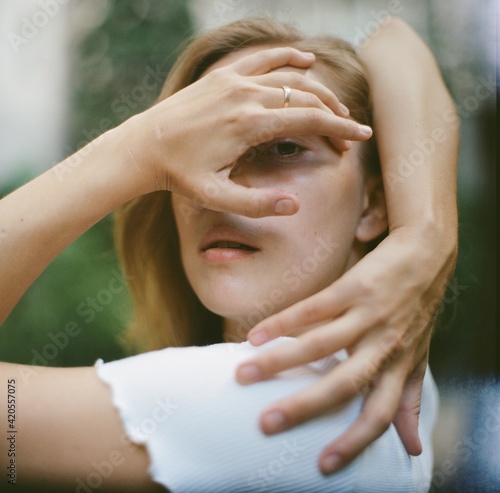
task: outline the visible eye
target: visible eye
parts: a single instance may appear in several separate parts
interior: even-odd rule
[[[281,140],[268,143],[261,151],[262,155],[274,158],[278,157],[279,158],[289,159],[298,158],[306,151],[306,149],[292,140]]]
[[[267,152],[271,154],[277,154],[283,156],[291,155],[300,150],[301,150],[300,146],[293,142],[284,142],[280,142],[269,147]]]

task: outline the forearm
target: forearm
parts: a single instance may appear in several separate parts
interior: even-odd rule
[[[456,245],[457,222],[456,189],[458,142],[458,122],[453,103],[444,84],[433,56],[419,36],[401,20],[393,19],[381,27],[379,31],[358,49],[370,75],[374,105],[374,128],[382,166],[390,226],[391,231],[401,228],[415,228],[446,245],[453,250]]]
[[[56,166],[12,193],[0,201],[0,270],[1,274],[0,291],[0,324],[5,319],[29,286],[56,256],[89,228],[120,205],[142,192],[138,168],[130,165],[121,133],[120,127],[105,134]]]

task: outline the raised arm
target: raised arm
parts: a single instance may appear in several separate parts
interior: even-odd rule
[[[459,134],[458,116],[432,53],[415,31],[402,20],[394,18],[383,25],[373,38],[361,45],[359,53],[369,72],[374,103],[374,124],[383,173],[391,233],[409,229],[430,247],[444,265],[454,265],[457,247],[457,223],[456,187]]]
[[[256,345],[310,324],[324,322],[321,326],[298,338],[299,342],[264,354],[239,369],[238,378],[241,383],[251,383],[283,370],[347,347],[352,356],[348,363],[337,368],[308,390],[273,405],[262,414],[261,424],[265,432],[272,433],[287,429],[360,394],[366,395],[363,412],[355,424],[341,437],[324,450],[320,462],[323,471],[330,472],[341,469],[387,428],[393,420],[408,453],[415,455],[421,451],[417,430],[422,380],[426,365],[434,320],[448,280],[453,270],[457,253],[457,224],[456,187],[458,136],[458,121],[453,104],[432,54],[418,35],[403,21],[394,18],[383,25],[359,49],[370,75],[374,101],[374,129],[380,153],[389,217],[390,233],[384,241],[330,287],[262,322],[249,333],[248,339]]]
[[[164,190],[171,190],[194,198],[203,206],[256,217],[277,214],[294,214],[298,208],[297,198],[292,194],[270,189],[249,189],[237,185],[229,179],[232,166],[248,148],[268,139],[290,133],[304,133],[312,128],[318,133],[332,136],[340,147],[347,145],[343,139],[362,140],[368,138],[355,123],[335,115],[343,113],[338,100],[329,90],[309,79],[284,73],[275,76],[276,87],[271,89],[258,77],[274,68],[289,64],[301,67],[308,67],[315,59],[292,48],[276,48],[255,54],[214,72],[98,138],[53,168],[0,201],[0,323],[2,323],[25,291],[56,255],[99,220],[127,201],[146,193]],[[283,101],[282,84],[313,94],[313,98],[295,99],[294,108],[278,109]],[[257,90],[248,92],[248,85]]]

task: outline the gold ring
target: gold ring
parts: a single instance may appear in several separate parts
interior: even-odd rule
[[[289,107],[289,105],[291,97],[291,88],[287,86],[282,86],[284,93],[284,102],[283,107],[285,108]]]

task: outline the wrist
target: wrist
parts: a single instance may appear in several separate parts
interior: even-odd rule
[[[442,258],[446,263],[455,264],[458,251],[458,233],[457,222],[455,217],[445,221],[438,220],[433,214],[422,218],[417,222],[391,228],[389,237],[397,238],[406,242],[409,241],[418,246],[419,251],[426,250],[430,257],[437,259]]]
[[[147,129],[147,122],[144,122],[140,114],[130,118],[111,131],[108,137],[108,145],[106,152],[110,157],[115,178],[119,180],[121,186],[128,196],[127,201],[145,194],[164,189],[160,186],[156,171],[156,157],[153,152],[154,147],[150,141]]]

